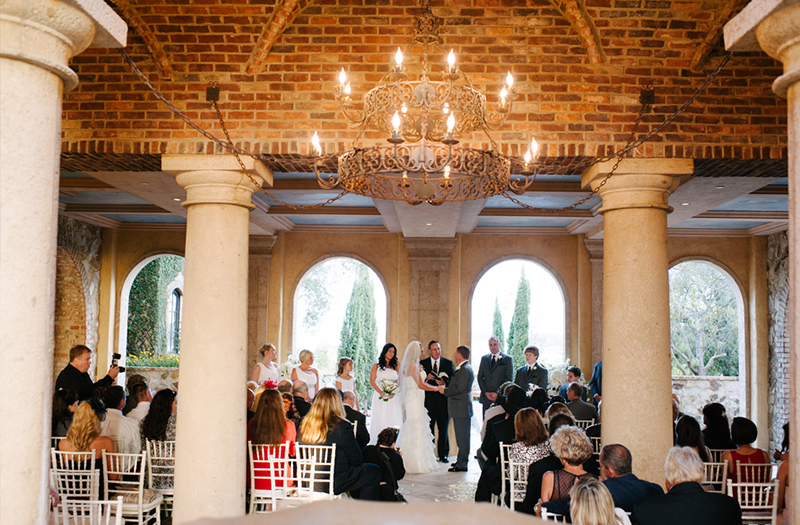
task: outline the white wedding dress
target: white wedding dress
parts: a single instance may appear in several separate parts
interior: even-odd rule
[[[370,433],[370,444],[376,444],[379,433],[386,428],[391,427],[400,427],[402,424],[402,414],[399,393],[390,399],[385,400],[380,397],[377,392],[373,391],[373,395],[369,433]],[[398,382],[398,372],[390,368],[382,369],[378,366],[376,376],[376,384],[380,386],[383,380]]]
[[[424,391],[419,388],[418,383],[420,371],[419,363],[420,343],[415,341],[410,344],[406,350],[400,370],[401,374],[401,395],[405,412],[405,418],[398,437],[397,444],[402,453],[405,468],[407,473],[426,473],[437,467],[437,461],[434,451],[433,436],[430,430],[430,419],[424,406]]]

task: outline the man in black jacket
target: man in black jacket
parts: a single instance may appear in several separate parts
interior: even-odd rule
[[[55,386],[55,390],[64,389],[70,389],[76,392],[79,400],[85,400],[92,396],[94,388],[99,387],[104,387],[112,385],[119,373],[119,368],[115,366],[110,367],[107,375],[96,382],[93,382],[88,373],[92,363],[91,350],[83,345],[76,345],[71,349],[69,354],[70,362],[59,374]]]
[[[308,385],[302,380],[298,380],[293,385],[293,397],[295,406],[301,418],[305,417],[310,409],[312,401],[308,393]]]
[[[635,505],[631,517],[633,525],[742,525],[742,512],[737,500],[723,494],[707,492],[701,486],[703,475],[703,464],[697,453],[689,447],[673,447],[668,454],[665,466],[667,493],[644,500]]]
[[[431,433],[435,435],[435,427],[438,426],[437,459],[443,463],[447,463],[449,455],[449,441],[448,437],[449,415],[446,397],[437,391],[425,391],[425,407],[429,413]],[[420,361],[426,375],[424,382],[433,386],[448,386],[454,374],[454,366],[452,361],[441,356],[441,347],[438,341],[432,340],[428,346],[429,357]]]
[[[370,436],[366,424],[366,416],[353,408],[355,396],[352,392],[348,391],[343,393],[343,401],[346,418],[353,424],[356,429],[356,433],[355,436],[359,446],[363,449],[367,446],[370,440]]]

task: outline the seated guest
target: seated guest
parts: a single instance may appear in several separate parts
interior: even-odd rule
[[[126,413],[127,417],[134,419],[139,423],[144,418],[149,410],[152,400],[152,395],[146,382],[141,381],[128,386],[130,395],[128,399],[128,404],[134,404],[133,408]]]
[[[567,404],[568,409],[571,411],[577,420],[597,420],[597,410],[594,405],[586,402],[581,399],[580,398],[582,386],[576,383],[571,383],[567,390],[567,397],[569,401]]]
[[[122,439],[124,446],[124,452],[130,454],[138,454],[142,451],[139,427],[139,422],[132,418],[126,417],[121,414],[126,402],[125,390],[120,386],[114,385],[105,389],[103,396],[104,403],[107,408],[107,412],[106,417],[102,424],[102,430],[101,435],[116,439]]]
[[[293,422],[286,420],[282,395],[277,390],[269,389],[261,394],[261,396],[253,418],[248,425],[248,439],[255,445],[269,445],[274,448],[283,443],[289,443],[288,455],[294,455],[294,444],[296,440],[296,428]],[[273,468],[268,461],[260,461],[266,454],[260,455],[254,450],[254,469],[256,474],[266,475],[269,470]],[[255,488],[268,490],[272,487],[269,479],[257,479]]]
[[[547,420],[550,421],[555,415],[560,414],[566,414],[572,419],[574,425],[574,417],[572,413],[566,405],[566,404],[559,402],[553,402],[553,399],[551,397],[551,402],[546,412],[547,416]]]
[[[730,427],[725,408],[721,403],[709,403],[703,407],[703,422],[706,428],[702,430],[705,444],[709,449],[716,450],[724,449],[727,450],[737,448],[731,440]]]
[[[779,483],[778,496],[778,508],[779,516],[778,523],[782,525],[789,525],[789,511],[786,496],[786,489],[789,484],[789,467],[790,463],[789,442],[789,423],[785,423],[783,427],[784,434],[781,451],[776,450],[776,454],[780,453],[781,462],[778,469],[776,479]]]
[[[600,400],[597,405],[597,422],[593,425],[591,425],[585,429],[587,436],[591,438],[601,438],[601,426],[602,400]]]
[[[515,440],[510,451],[509,461],[524,464],[516,474],[517,478],[528,480],[528,469],[530,465],[551,455],[552,449],[548,438],[548,434],[541,417],[537,411],[531,408],[523,408],[516,413],[515,420]],[[516,504],[523,501],[525,495],[526,483],[521,482],[517,484]],[[506,479],[511,479],[508,471]],[[506,493],[511,495],[510,490]]]
[[[546,408],[549,401],[549,397],[546,390],[541,388],[536,388],[528,394],[528,406],[538,411],[541,417],[545,418]]]
[[[529,514],[534,514],[536,505],[541,496],[542,479],[545,473],[549,471],[554,471],[564,467],[561,462],[552,451],[552,444],[551,446],[551,453],[542,459],[531,464],[528,469],[528,478],[525,498],[521,504],[515,505],[515,510]],[[557,414],[550,420],[548,428],[551,437],[560,427],[575,425],[571,415],[561,414]]]
[[[706,492],[701,485],[704,469],[703,464],[696,452],[688,447],[673,447],[668,453],[664,468],[668,493],[643,500],[635,505],[631,517],[633,525],[742,525],[742,514],[738,502],[731,497],[718,493]]]
[[[405,475],[405,469],[401,453],[396,449],[397,431],[390,427],[381,431],[378,436],[376,445],[366,446],[363,451],[364,461],[377,465],[381,468],[380,501],[404,502],[405,498],[398,492],[398,483]]]
[[[287,379],[284,378],[279,381],[278,386],[278,391],[282,393],[292,393],[292,388],[293,386],[291,381]]]
[[[544,506],[551,501],[565,500],[569,498],[569,491],[577,480],[595,476],[585,470],[583,465],[592,455],[592,446],[588,438],[580,428],[573,426],[568,426],[558,429],[551,439],[551,446],[556,455],[563,465],[562,469],[548,472],[542,477],[541,500]]]
[[[309,411],[311,406],[312,400],[309,394],[308,384],[302,380],[294,381],[293,388],[293,394],[295,407],[299,413],[301,418],[304,418]]]
[[[301,423],[301,439],[303,443],[328,445],[336,444],[336,453],[334,471],[334,494],[349,492],[355,497],[358,490],[358,499],[371,500],[378,500],[381,471],[380,466],[370,463],[364,463],[361,450],[356,442],[352,426],[346,419],[340,393],[334,388],[324,388],[319,391],[308,413]]]
[[[61,389],[54,392],[52,410],[51,435],[54,437],[65,437],[72,421],[74,412],[77,410],[78,406],[77,396],[73,390]]]
[[[106,417],[106,410],[101,400],[93,397],[81,403],[75,413],[66,437],[59,442],[58,450],[66,452],[87,452],[94,451],[95,463],[94,470],[102,470],[102,454],[104,450],[110,453],[114,452],[113,442],[110,437],[100,435],[102,428],[101,421]],[[103,486],[101,482],[99,496],[103,498]],[[99,476],[102,480],[102,472]],[[112,479],[116,479],[115,474]]]
[[[517,369],[514,382],[526,392],[529,390],[529,385],[533,385],[543,389],[547,388],[548,380],[548,370],[537,364],[539,353],[539,349],[535,346],[529,346],[524,349],[524,356],[527,364]]]
[[[142,449],[146,448],[146,440],[157,441],[174,441],[175,437],[177,404],[175,391],[169,389],[165,389],[156,393],[154,397],[147,415],[142,420],[140,426]]]
[[[600,456],[600,468],[603,478],[603,483],[609,491],[615,506],[626,512],[631,512],[635,504],[650,497],[663,494],[663,491],[659,485],[637,478],[632,472],[632,457],[630,451],[621,444],[610,444],[603,447]],[[545,506],[549,512],[566,515],[570,515],[570,502],[565,499],[558,502],[550,502]]]
[[[294,404],[294,400],[293,396],[289,393],[283,392],[285,393],[281,393],[285,414],[286,419],[293,422],[297,430],[298,435],[299,433],[299,428],[301,420],[301,417]]]
[[[498,397],[497,401],[502,406],[505,413],[501,419],[487,426],[486,434],[479,449],[478,457],[484,461],[483,470],[488,466],[495,466],[499,464],[500,452],[500,442],[511,444],[515,437],[514,418],[517,412],[524,407],[526,399],[525,392],[513,383],[507,391],[507,395]]]
[[[58,375],[55,386],[55,390],[64,389],[69,389],[74,391],[80,400],[85,400],[92,396],[95,387],[101,387],[110,386],[119,374],[119,366],[114,366],[110,367],[107,375],[96,382],[92,381],[88,373],[92,361],[90,349],[84,345],[77,345],[71,348],[69,355],[70,362]]]
[[[589,399],[588,390],[577,382],[581,379],[582,375],[581,369],[577,366],[573,366],[567,369],[567,383],[560,386],[557,394],[564,399],[568,401],[567,392],[569,386],[574,383],[580,387],[581,391],[578,397],[585,400]]]
[[[676,426],[676,446],[683,447],[689,447],[696,451],[703,462],[711,462],[711,453],[705,445],[700,426],[696,419],[692,416],[684,415],[678,419]]]
[[[247,421],[250,422],[255,414],[254,407],[255,409],[255,394],[254,390],[253,390],[248,387],[246,390],[247,396]]]
[[[343,400],[344,408],[347,420],[351,422],[356,429],[356,439],[360,448],[364,449],[368,444],[370,440],[370,437],[366,422],[366,416],[354,408],[356,398],[354,393],[346,390],[343,394]]]
[[[497,401],[490,406],[484,413],[483,423],[480,432],[481,442],[485,437],[486,430],[488,426],[504,419],[506,414],[504,409],[499,402],[500,397],[506,396],[511,387],[516,384],[510,381],[506,381],[498,387],[496,394],[497,394]]]
[[[612,497],[605,485],[597,480],[591,478],[576,481],[570,491],[571,521],[574,525],[631,525],[630,520],[623,509],[615,508]]]
[[[738,479],[737,469],[736,464],[765,463],[770,463],[771,461],[767,452],[761,449],[753,447],[752,443],[756,441],[758,433],[756,425],[750,419],[739,417],[735,417],[731,426],[731,433],[732,441],[738,448],[735,450],[726,451],[722,457],[722,461],[728,461],[728,466],[729,478],[733,483],[742,482],[768,482],[770,479]]]

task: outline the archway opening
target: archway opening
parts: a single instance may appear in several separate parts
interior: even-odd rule
[[[566,350],[566,308],[565,297],[561,284],[550,270],[536,262],[524,259],[511,259],[497,263],[482,274],[474,287],[471,306],[471,343],[473,351],[472,363],[478,363],[481,357],[489,352],[488,341],[491,336],[499,337],[502,350],[512,356],[515,368],[525,364],[524,348],[532,344],[540,349],[539,362],[548,369],[565,362]]]
[[[354,363],[353,374],[356,380],[356,388],[361,408],[368,406],[371,401],[369,382],[370,369],[386,340],[387,294],[383,282],[374,270],[359,260],[348,257],[331,257],[311,267],[302,277],[295,291],[294,302],[292,356],[284,363],[285,373],[297,363],[297,356],[302,349],[312,350],[323,385],[331,385],[335,383],[339,358],[345,356],[352,358]]]
[[[745,340],[744,336],[745,316],[743,298],[739,287],[729,272],[717,265],[704,260],[690,260],[674,265],[669,271],[670,299],[670,343],[672,359],[673,389],[680,399],[681,410],[685,413],[699,418],[703,406],[710,402],[719,402],[726,406],[727,412],[731,416],[746,413],[745,396],[741,395],[741,378],[745,373]]]

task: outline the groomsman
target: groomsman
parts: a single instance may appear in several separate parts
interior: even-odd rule
[[[446,397],[438,391],[425,391],[425,406],[429,415],[431,432],[435,435],[435,429],[438,425],[437,456],[440,462],[447,463],[449,454],[449,441],[448,436],[449,416]],[[429,343],[428,348],[429,357],[420,362],[426,374],[425,382],[433,386],[448,386],[454,374],[455,369],[452,360],[441,357],[441,347],[438,341],[433,340]]]
[[[524,350],[524,354],[527,364],[517,369],[514,382],[526,392],[529,388],[529,384],[533,384],[543,389],[547,389],[548,377],[548,370],[537,364],[539,353],[539,349],[535,346],[529,346]]]
[[[499,340],[496,336],[492,336],[489,341],[490,354],[484,355],[481,360],[478,375],[478,381],[481,393],[480,400],[483,406],[483,413],[497,400],[497,390],[503,383],[512,381],[514,371],[512,358],[508,355],[500,352]]]
[[[466,472],[468,468],[468,462],[470,450],[470,424],[473,413],[471,393],[474,380],[474,374],[469,363],[470,349],[465,346],[459,346],[456,350],[454,358],[458,364],[455,369],[454,375],[448,387],[441,385],[437,389],[447,397],[449,414],[452,415],[458,451],[457,460],[448,471],[453,472]]]

